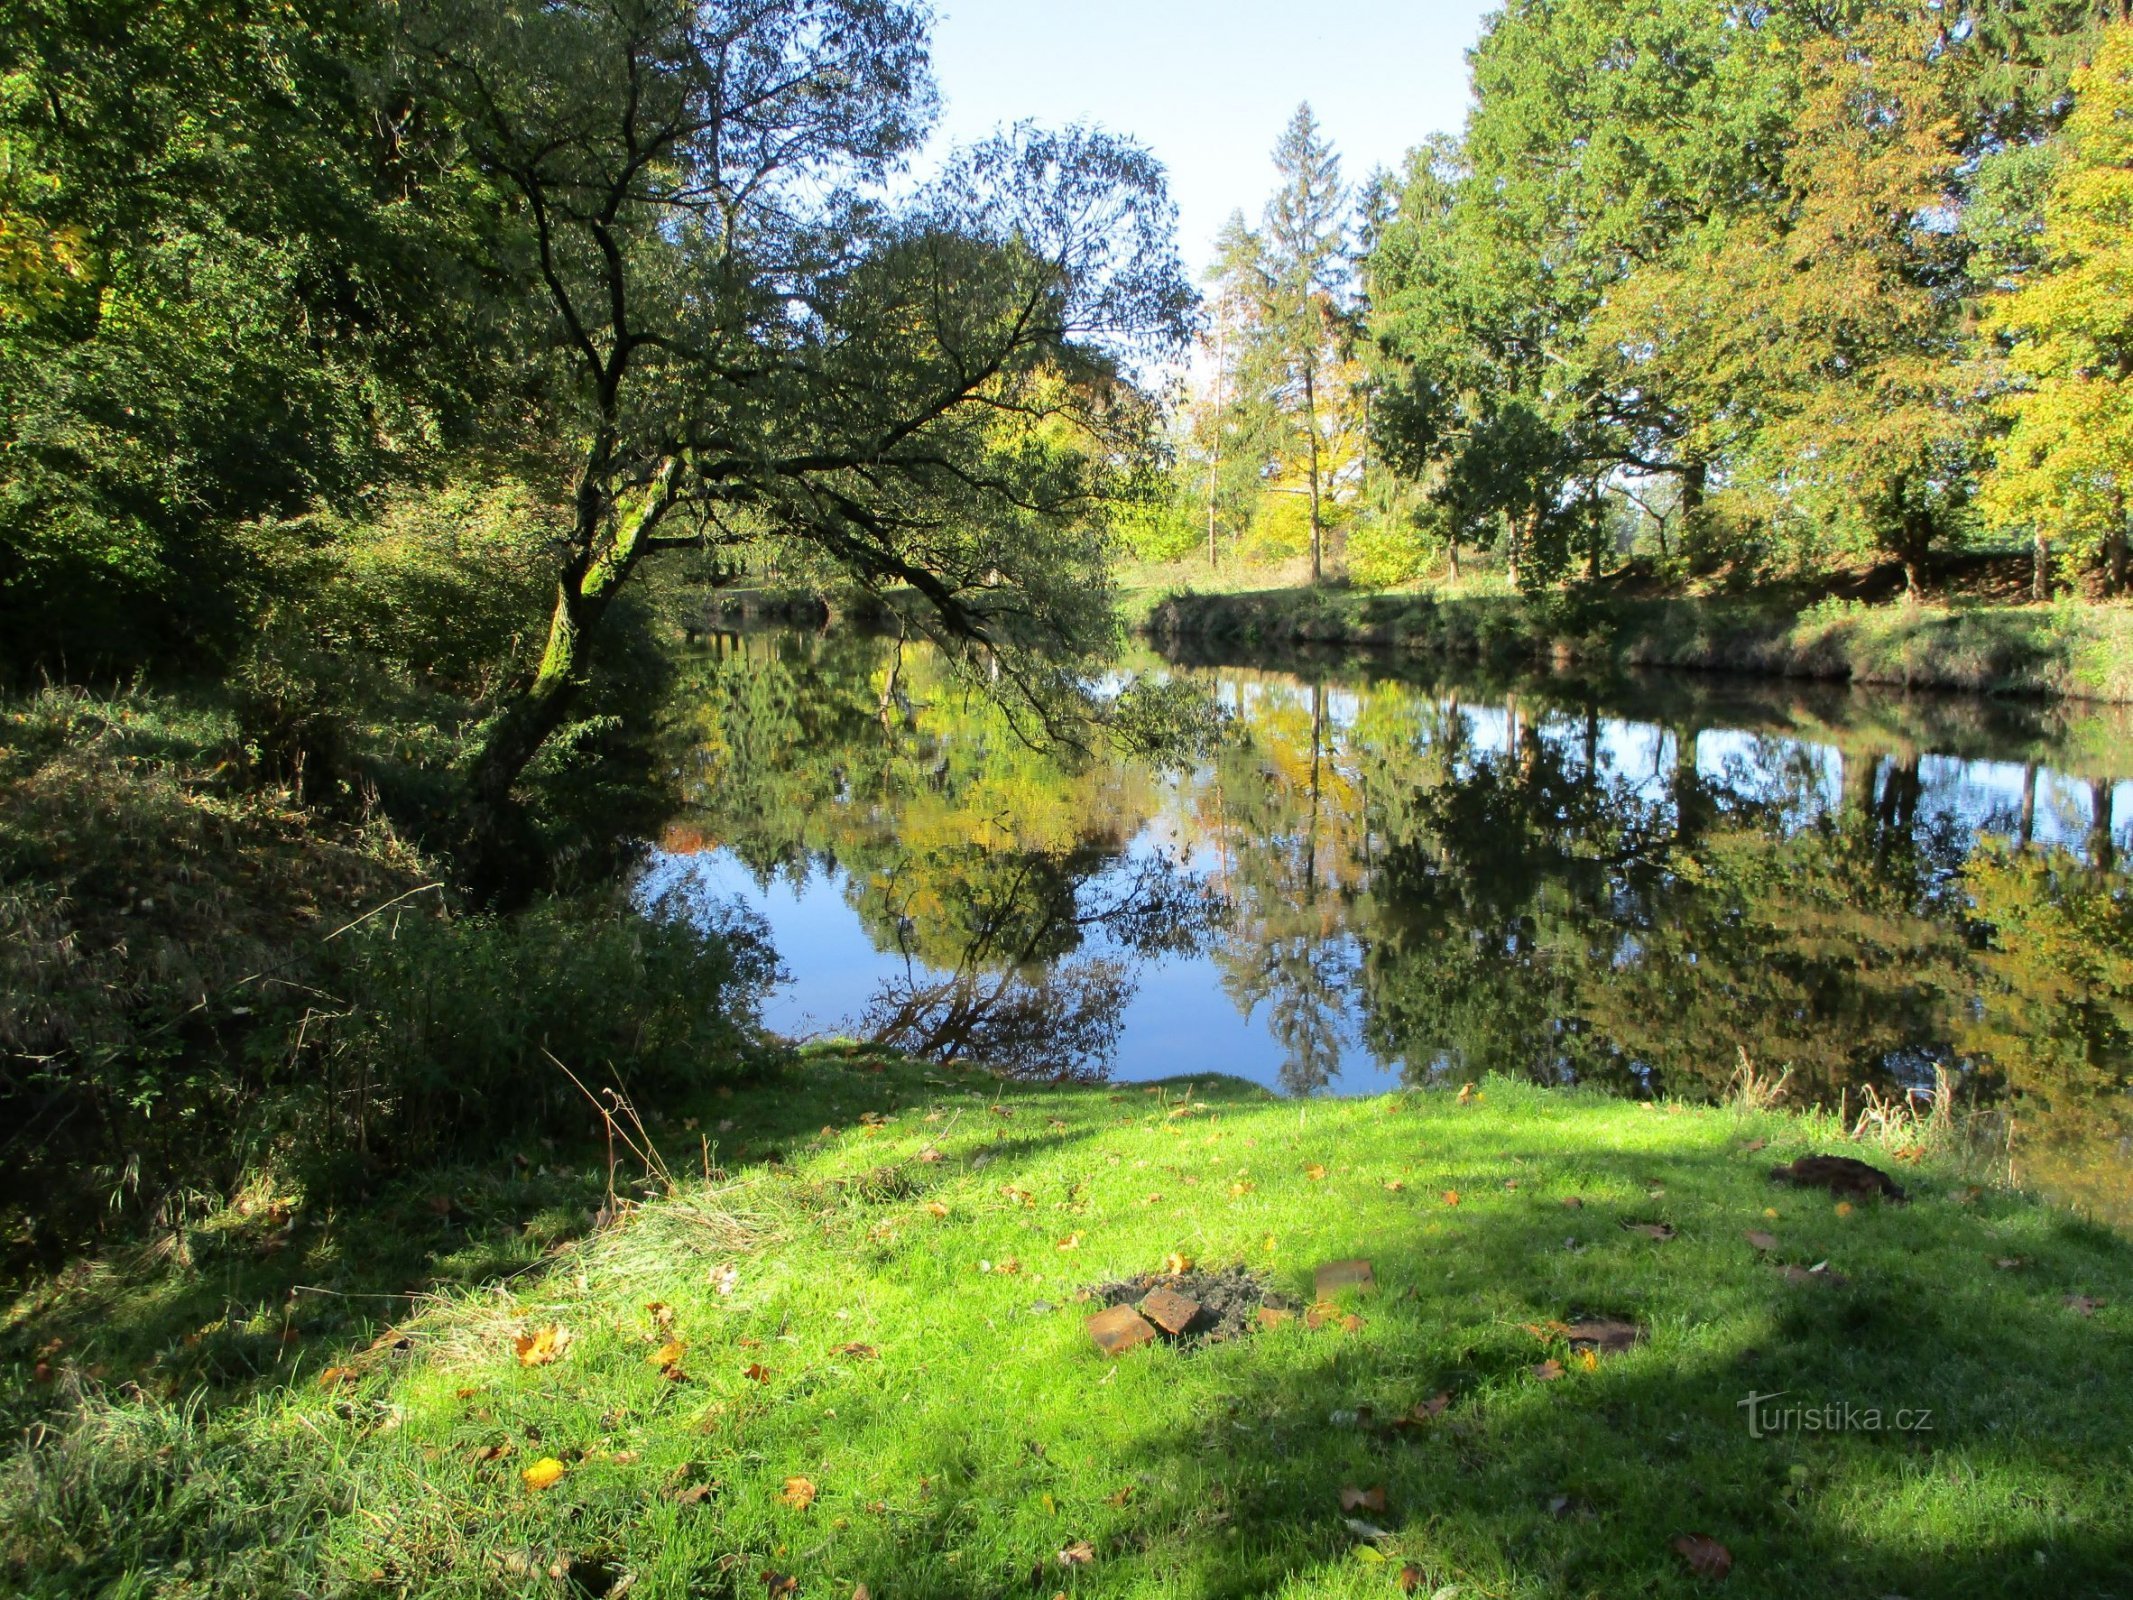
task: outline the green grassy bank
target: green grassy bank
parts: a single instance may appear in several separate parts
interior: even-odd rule
[[[1186,592],[1141,597],[1127,609],[1136,627],[1158,643],[1187,641],[1254,646],[1304,642],[1373,645],[1409,652],[1606,669],[1669,667],[2004,694],[2133,702],[2133,607],[2069,601],[2039,606],[1822,603],[1805,609],[1721,597],[1529,599],[1506,595],[1383,594],[1303,587],[1227,593]]]
[[[1781,1596],[2126,1594],[2133,1523],[2132,1383],[2121,1356],[2133,1314],[2133,1246],[1974,1176],[1952,1134],[1918,1130],[1920,1149],[1847,1146],[1901,1176],[1911,1203],[1848,1202],[1771,1183],[1770,1164],[1839,1144],[1830,1121],[1773,1112],[1640,1104],[1490,1081],[1474,1099],[1419,1091],[1348,1102],[1286,1103],[1225,1079],[1122,1088],[1033,1087],[832,1051],[652,1121],[673,1177],[642,1205],[595,1217],[600,1177],[551,1152],[413,1206],[404,1237],[428,1239],[405,1300],[363,1300],[350,1240],[378,1229],[263,1200],[181,1260],[168,1250],[48,1283],[13,1307],[5,1337],[17,1445],[0,1478],[6,1588],[25,1594],[1187,1595],[1684,1595],[1708,1589],[1674,1541],[1700,1534],[1730,1553],[1726,1593]],[[1377,1288],[1227,1342],[1101,1356],[1084,1333],[1087,1286],[1166,1265],[1247,1266],[1302,1305],[1321,1262],[1369,1258]],[[1641,1343],[1583,1360],[1561,1326],[1590,1313],[1633,1321]],[[253,1355],[204,1388],[174,1377],[193,1350],[247,1340]],[[1776,1393],[1849,1431],[1782,1421],[1752,1437],[1741,1401]]]

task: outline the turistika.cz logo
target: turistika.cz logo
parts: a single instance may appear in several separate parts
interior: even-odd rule
[[[1933,1410],[1907,1407],[1886,1411],[1878,1407],[1860,1407],[1844,1401],[1779,1405],[1791,1392],[1781,1391],[1766,1395],[1752,1392],[1737,1404],[1746,1413],[1749,1436],[1757,1439],[1780,1433],[1866,1433],[1888,1431],[1911,1433],[1934,1430]]]

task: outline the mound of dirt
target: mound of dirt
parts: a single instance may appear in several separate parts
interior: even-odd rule
[[[1090,1300],[1108,1306],[1140,1306],[1153,1291],[1164,1290],[1197,1304],[1198,1311],[1173,1335],[1157,1324],[1159,1332],[1168,1342],[1188,1346],[1219,1342],[1255,1330],[1262,1309],[1296,1312],[1298,1303],[1276,1291],[1247,1268],[1239,1265],[1213,1271],[1194,1270],[1182,1273],[1154,1273],[1092,1286],[1087,1292]]]

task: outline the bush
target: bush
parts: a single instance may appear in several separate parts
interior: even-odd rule
[[[775,961],[760,932],[713,903],[669,897],[640,909],[602,899],[551,900],[509,917],[379,919],[337,943],[323,977],[346,1001],[330,1013],[310,1012],[290,1061],[320,1099],[311,1119],[334,1131],[338,1148],[397,1163],[426,1160],[483,1138],[580,1128],[593,1111],[557,1062],[593,1089],[615,1084],[641,1109],[741,1076],[765,1058],[757,1011],[763,987],[775,976]]]

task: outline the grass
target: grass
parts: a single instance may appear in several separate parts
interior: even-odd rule
[[[989,1595],[1685,1595],[1705,1589],[1670,1542],[1698,1532],[1731,1550],[1731,1594],[2093,1597],[2128,1592],[2133,1505],[2124,1342],[2133,1322],[2133,1253],[2122,1239],[2016,1194],[1976,1183],[1952,1147],[1897,1165],[1914,1202],[1852,1206],[1769,1183],[1769,1164],[1838,1144],[1828,1118],[1637,1103],[1491,1080],[1471,1102],[1442,1092],[1299,1104],[1220,1078],[1127,1088],[1030,1087],[832,1049],[653,1125],[672,1162],[699,1175],[595,1228],[599,1176],[554,1155],[432,1210],[420,1303],[382,1302],[378,1330],[270,1336],[311,1300],[275,1301],[264,1277],[352,1270],[342,1227],[263,1206],[208,1260],[147,1259],[25,1300],[7,1330],[25,1444],[0,1477],[8,1588],[26,1594],[726,1594]],[[1101,1357],[1085,1337],[1083,1287],[1160,1267],[1175,1252],[1209,1267],[1245,1262],[1305,1301],[1319,1262],[1366,1255],[1380,1288],[1342,1303],[1359,1326],[1285,1324],[1228,1344]],[[261,1340],[253,1375],[189,1398],[170,1371],[133,1390],[125,1363],[190,1348],[139,1303],[221,1290],[223,1321]],[[1753,1390],[1798,1406],[1931,1410],[1931,1429],[1750,1434],[1739,1401]],[[1632,1317],[1647,1339],[1586,1369],[1551,1326],[1582,1312]],[[560,1360],[524,1366],[515,1341],[552,1327],[571,1334]],[[36,1384],[25,1345],[72,1331]],[[1825,1262],[1849,1281],[1794,1283],[1779,1268]],[[1384,1490],[1386,1510],[1342,1511],[1342,1489]],[[1442,1413],[1397,1432],[1384,1424],[1442,1393]],[[553,1487],[528,1488],[527,1467],[559,1463]],[[509,1191],[548,1184],[549,1212]],[[1663,1242],[1621,1224],[1668,1223]],[[550,1219],[511,1243],[518,1216]]]
[[[1156,639],[1209,641],[1249,647],[1296,642],[1358,644],[1496,661],[1607,668],[1671,667],[1999,694],[2052,696],[2122,703],[2133,701],[2133,606],[2065,601],[2036,606],[1824,603],[1810,607],[1720,596],[1667,598],[1560,596],[1535,601],[1510,595],[1382,593],[1294,587],[1251,591],[1192,591],[1145,599],[1131,620]]]

